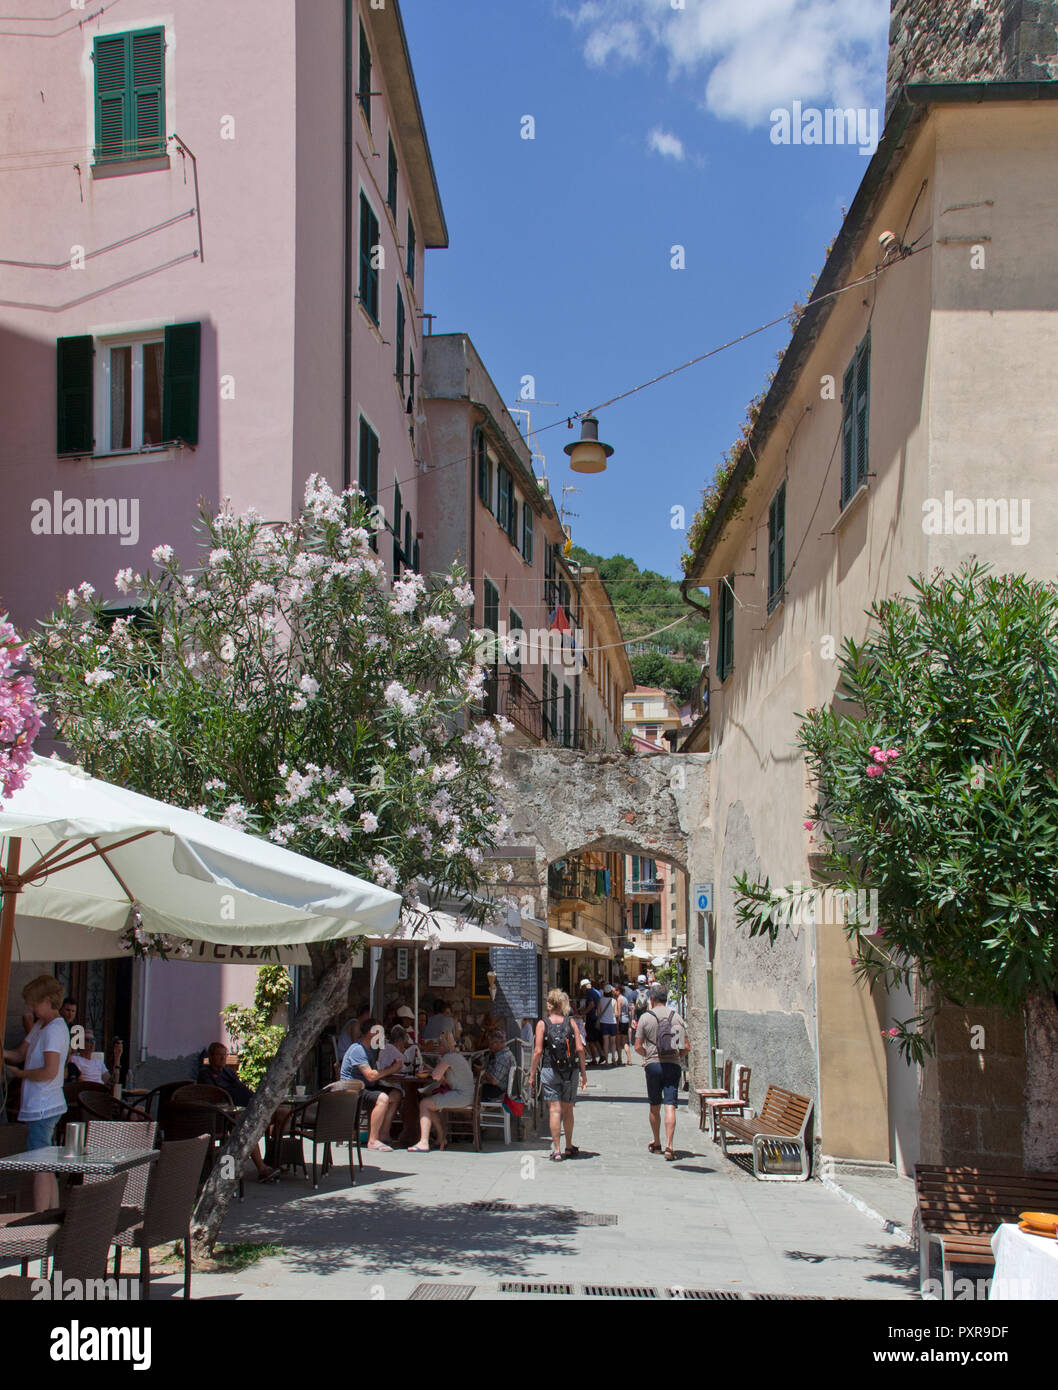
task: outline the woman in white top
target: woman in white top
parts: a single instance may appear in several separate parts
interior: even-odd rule
[[[63,1083],[70,1042],[69,1028],[59,1012],[65,992],[58,980],[42,974],[24,987],[23,998],[32,1011],[35,1022],[21,1045],[17,1049],[3,1051],[4,1060],[15,1065],[9,1067],[9,1075],[22,1081],[19,1121],[27,1124],[29,1129],[27,1146],[30,1151],[51,1146],[58,1118],[67,1111]],[[33,1186],[34,1210],[41,1211],[59,1206],[58,1187],[54,1172],[34,1173]]]
[[[436,1094],[420,1099],[420,1144],[411,1147],[407,1152],[428,1152],[431,1126],[437,1135],[439,1149],[446,1148],[445,1134],[440,1112],[448,1108],[468,1108],[473,1105],[475,1082],[469,1061],[456,1050],[453,1032],[443,1032],[438,1039],[438,1047],[442,1055],[432,1073],[434,1081],[446,1081],[451,1089],[443,1094]]]

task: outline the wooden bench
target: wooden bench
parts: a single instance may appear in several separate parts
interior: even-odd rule
[[[925,1293],[930,1274],[932,1247],[939,1246],[941,1263],[941,1288],[946,1294],[949,1282],[944,1273],[951,1265],[993,1266],[995,1261],[990,1241],[999,1225],[1016,1221],[1022,1211],[1058,1211],[1058,1173],[996,1172],[967,1167],[918,1164],[915,1168],[917,1205],[916,1220],[920,1261],[920,1293]]]
[[[748,1118],[722,1113],[717,1121],[723,1153],[728,1157],[727,1140],[729,1135],[737,1142],[752,1146],[753,1175],[760,1180],[779,1181],[805,1181],[809,1178],[810,1164],[806,1140],[806,1133],[813,1109],[812,1099],[778,1086],[769,1085],[761,1111],[756,1117]],[[798,1159],[799,1171],[774,1173],[764,1171],[766,1164],[776,1161],[778,1153]]]

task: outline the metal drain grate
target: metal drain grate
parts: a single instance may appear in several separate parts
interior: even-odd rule
[[[587,1297],[607,1297],[637,1299],[656,1299],[660,1297],[657,1289],[644,1286],[623,1286],[585,1285],[583,1291]]]
[[[420,1283],[409,1296],[409,1301],[462,1301],[469,1300],[476,1290],[476,1286]]]
[[[618,1216],[614,1214],[607,1214],[571,1211],[563,1214],[563,1218],[568,1220],[571,1224],[582,1227],[603,1227],[616,1226],[618,1222]]]
[[[467,1204],[467,1209],[477,1212],[491,1212],[495,1211],[504,1212],[510,1212],[518,1209],[504,1200],[484,1200],[474,1202]]]
[[[538,1294],[543,1295],[562,1295],[571,1296],[575,1292],[573,1284],[561,1283],[534,1283],[511,1281],[504,1281],[499,1284],[499,1292],[526,1295]]]
[[[742,1301],[744,1296],[741,1291],[731,1290],[717,1290],[691,1289],[680,1286],[676,1286],[666,1289],[669,1298],[699,1301]]]
[[[754,1301],[829,1301],[824,1296],[808,1295],[751,1293],[746,1295],[747,1299]]]

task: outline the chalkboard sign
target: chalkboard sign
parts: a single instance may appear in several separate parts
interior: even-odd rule
[[[490,948],[491,969],[496,975],[497,992],[491,1011],[494,1015],[510,1019],[515,1026],[512,1036],[519,1032],[521,1017],[528,1017],[534,1020],[539,1016],[539,984],[538,953],[533,942],[522,942],[519,946]]]

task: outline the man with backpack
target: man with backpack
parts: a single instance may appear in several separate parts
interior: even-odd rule
[[[685,1022],[676,1011],[667,1006],[668,989],[658,982],[650,987],[651,1007],[640,1016],[634,1049],[644,1058],[650,1122],[653,1138],[648,1147],[651,1153],[662,1153],[660,1138],[661,1106],[665,1107],[666,1140],[664,1154],[666,1161],[675,1161],[675,1152],[673,1146],[681,1073],[681,1058],[690,1050]]]
[[[547,995],[547,1015],[536,1024],[534,1051],[530,1069],[530,1089],[534,1090],[538,1073],[543,1097],[549,1106],[549,1123],[552,1141],[550,1161],[562,1161],[564,1157],[578,1157],[579,1151],[572,1143],[577,1080],[576,1075],[579,1068],[581,1089],[587,1089],[587,1077],[584,1046],[580,1033],[570,1019],[570,1001],[566,992],[555,989]],[[561,1139],[563,1127],[565,1131],[566,1145],[564,1155],[561,1149]]]

